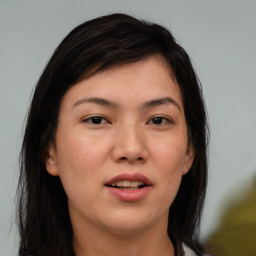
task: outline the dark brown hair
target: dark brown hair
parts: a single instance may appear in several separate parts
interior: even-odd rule
[[[198,241],[198,231],[205,195],[207,175],[207,149],[208,133],[205,107],[200,85],[188,55],[185,51],[175,40],[170,32],[160,25],[139,20],[124,14],[113,14],[85,22],[70,32],[57,48],[44,70],[36,86],[28,114],[23,143],[20,158],[20,176],[18,190],[18,213],[20,237],[20,245],[19,256],[29,255],[68,256],[74,255],[72,247],[72,230],[67,203],[67,198],[59,178],[49,175],[44,164],[44,155],[50,141],[53,140],[57,125],[60,103],[66,91],[94,70],[95,73],[120,64],[136,62],[156,54],[163,56],[174,73],[182,94],[189,137],[195,149],[195,156],[193,164],[189,172],[183,176],[179,191],[169,211],[168,235],[176,245],[177,255],[184,255],[180,244],[185,243],[199,255],[203,254],[203,250]]]

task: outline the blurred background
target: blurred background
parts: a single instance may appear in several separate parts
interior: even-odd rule
[[[256,99],[256,0],[218,0],[214,1],[200,0],[131,0],[127,1],[117,0],[46,0],[42,1],[30,0],[0,0],[0,190],[0,256],[17,256],[18,235],[16,226],[14,222],[15,194],[18,176],[18,156],[21,144],[24,118],[30,101],[31,93],[47,61],[58,44],[71,29],[89,19],[115,12],[122,12],[159,23],[170,29],[180,44],[184,47],[191,57],[203,86],[210,123],[211,136],[209,158],[210,162],[208,191],[202,225],[201,240],[212,254],[218,256],[249,256],[256,255]]]

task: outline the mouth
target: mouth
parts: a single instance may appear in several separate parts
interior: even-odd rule
[[[136,190],[144,188],[153,185],[151,181],[145,176],[144,175],[139,173],[134,173],[136,174],[121,174],[109,180],[105,185],[105,186],[118,189],[125,190]]]
[[[134,181],[126,180],[121,180],[123,181],[114,182],[110,184],[111,185],[106,184],[107,187],[110,187],[123,190],[134,190],[141,189],[147,186],[150,186],[138,180]]]
[[[109,193],[113,196],[119,200],[127,202],[134,202],[142,200],[149,194],[152,189],[153,184],[152,183],[147,177],[142,174],[136,173],[134,174],[121,174],[116,176],[108,181],[105,185],[106,188]]]

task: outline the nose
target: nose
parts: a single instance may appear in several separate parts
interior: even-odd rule
[[[112,156],[115,162],[127,162],[131,164],[140,163],[144,163],[148,158],[148,154],[149,154],[147,149],[145,136],[141,130],[141,128],[129,125],[129,126],[126,125],[125,127],[123,126],[119,128],[115,135],[114,148],[113,146]]]

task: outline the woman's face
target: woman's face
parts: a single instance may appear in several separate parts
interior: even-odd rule
[[[181,182],[182,175],[187,172],[193,161],[193,148],[188,146],[187,131],[181,94],[178,85],[172,77],[171,72],[163,58],[157,55],[146,60],[130,64],[121,65],[96,74],[78,83],[67,91],[61,102],[55,145],[50,145],[46,166],[50,174],[59,176],[67,195],[71,221],[74,229],[93,227],[99,229],[115,232],[132,232],[146,229],[158,225],[166,225],[167,221],[169,208],[175,197]]]

